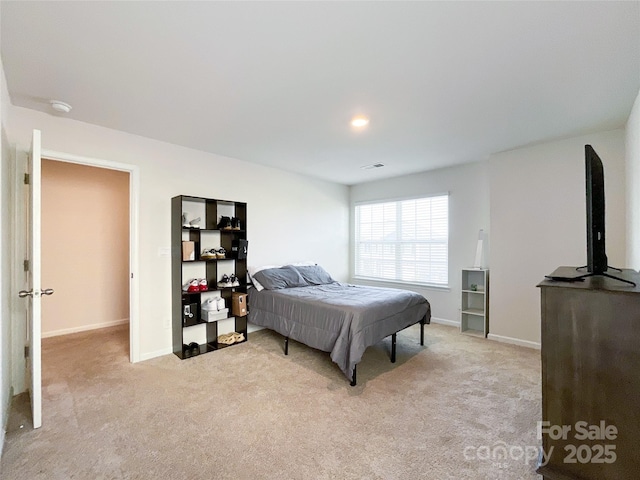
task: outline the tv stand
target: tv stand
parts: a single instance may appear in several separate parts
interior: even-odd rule
[[[557,268],[552,274],[544,276],[549,280],[564,282],[583,282],[586,278],[604,277],[626,283],[636,288],[636,282],[632,280],[633,276],[628,274],[634,270],[623,270],[612,267],[608,267],[608,269],[617,270],[621,274],[618,276],[609,274],[605,272],[599,273],[592,272],[580,273],[580,270],[584,270],[587,266],[577,267],[570,267],[565,266]]]
[[[619,268],[610,266],[607,266],[607,270],[608,269],[616,270],[618,272],[622,272],[623,270]],[[586,266],[576,267],[577,272],[578,271],[583,270],[589,267],[585,265]]]
[[[596,273],[593,272],[581,275],[572,279],[573,280],[583,279],[591,277],[601,276],[620,281],[632,285],[633,287],[637,286],[635,282],[616,276],[604,272],[600,273]],[[615,269],[621,272],[623,270]]]
[[[640,356],[637,349],[640,344],[640,287],[631,287],[605,276],[592,276],[576,282],[560,282],[545,280],[538,285],[541,291],[541,315],[542,412],[540,428],[543,450],[547,456],[539,461],[537,471],[546,480],[592,480],[637,478],[640,471],[640,456],[637,451],[640,434],[637,400],[640,396]],[[626,269],[618,275],[631,283],[640,284],[640,273]],[[551,276],[576,276],[575,266],[558,268]]]

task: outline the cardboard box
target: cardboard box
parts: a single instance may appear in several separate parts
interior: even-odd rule
[[[229,310],[227,307],[223,309],[218,311],[214,310],[209,311],[201,310],[201,319],[207,322],[212,322],[228,318],[228,314]]]
[[[195,242],[191,241],[182,241],[182,260],[184,261],[195,260]]]
[[[232,311],[232,315],[241,317],[247,315],[247,294],[243,293],[233,292],[232,295],[232,301],[231,305]]]

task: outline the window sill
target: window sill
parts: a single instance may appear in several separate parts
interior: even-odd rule
[[[447,292],[452,290],[448,285],[444,286],[429,284],[425,283],[407,282],[399,281],[395,280],[377,279],[372,278],[368,277],[361,277],[355,276],[351,278],[353,282],[358,282],[376,284],[385,284],[403,286],[409,287],[420,288],[431,290]]]

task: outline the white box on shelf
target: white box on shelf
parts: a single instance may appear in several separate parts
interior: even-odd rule
[[[208,311],[204,310],[201,310],[201,318],[207,322],[211,322],[220,320],[228,318],[229,309],[225,308],[221,310],[212,310]]]

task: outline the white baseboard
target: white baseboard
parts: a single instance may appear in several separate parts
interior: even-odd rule
[[[129,318],[114,321],[76,327],[45,332],[42,332],[41,338],[46,338],[70,334],[115,326],[124,324],[129,323]]]
[[[143,353],[140,356],[140,361],[143,361],[173,353],[173,351],[172,347],[167,347],[167,348],[151,352]]]
[[[431,322],[434,323],[460,328],[460,322],[458,321],[451,320],[435,317],[431,317]]]
[[[504,343],[507,343],[540,350],[541,348],[540,343],[523,340],[515,338],[498,335],[489,333],[487,337],[488,339]],[[460,322],[436,317],[432,317],[431,320],[432,323],[440,324],[455,327],[459,329],[460,327]]]
[[[498,335],[489,333],[487,337],[488,339],[500,342],[512,344],[521,346],[540,350],[541,348],[540,343],[523,340],[515,338]]]

